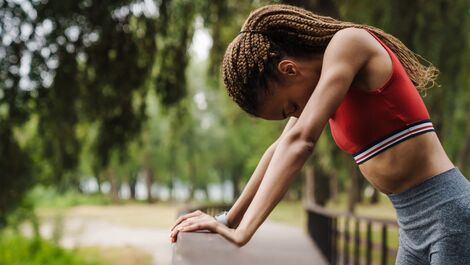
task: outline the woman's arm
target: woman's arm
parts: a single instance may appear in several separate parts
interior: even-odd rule
[[[291,117],[287,123],[280,137],[265,151],[256,168],[242,192],[238,199],[236,201],[227,214],[227,219],[228,227],[233,228],[237,228],[254,196],[258,189],[265,173],[271,160],[275,150],[279,142],[293,126],[298,118]]]

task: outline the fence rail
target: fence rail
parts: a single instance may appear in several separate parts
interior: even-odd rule
[[[352,264],[356,265],[361,264],[372,265],[372,252],[377,250],[380,254],[380,265],[386,265],[389,263],[389,259],[396,257],[397,249],[388,245],[389,239],[389,231],[392,229],[398,229],[398,225],[396,221],[388,219],[374,218],[344,212],[340,212],[329,210],[317,205],[309,205],[305,207],[308,215],[308,230],[311,237],[319,247],[324,255],[332,265],[336,265],[343,264],[348,265]],[[373,243],[373,226],[378,226],[380,231],[380,244]],[[361,237],[361,224],[365,224],[366,228],[365,238]],[[361,255],[360,247],[365,247],[365,255]],[[354,231],[349,231],[352,223]],[[341,240],[342,246],[339,245]],[[342,226],[339,222],[342,221]]]
[[[242,247],[237,247],[218,234],[201,231],[189,232],[181,232],[178,236],[177,243],[173,245],[173,265],[217,265],[221,264],[228,265],[283,265],[287,264],[304,265],[329,265],[321,253],[319,249],[305,233],[303,229],[295,228],[269,222],[262,225],[253,236],[247,244]],[[179,215],[197,210],[201,210],[209,214],[213,215],[220,211],[227,210],[232,206],[229,205],[204,205],[196,207],[190,207],[179,212]]]
[[[232,204],[209,204],[205,205],[202,205],[194,206],[183,209],[178,212],[177,217],[178,217],[187,213],[194,212],[192,211],[200,210],[205,213],[213,216],[218,213],[222,211],[227,211],[231,208]]]
[[[308,232],[310,236],[325,257],[331,265],[357,265],[361,264],[372,265],[374,252],[379,254],[379,261],[374,263],[383,265],[392,264],[391,259],[395,258],[397,251],[396,247],[389,247],[389,241],[390,231],[394,229],[398,231],[398,225],[396,221],[388,219],[377,218],[330,210],[317,205],[309,205],[304,207],[307,213],[307,220]],[[178,212],[178,216],[197,210],[200,210],[210,215],[214,215],[219,212],[231,209],[231,204],[214,204],[212,205],[200,205],[183,209]],[[190,248],[182,247],[174,253],[177,255],[183,253],[188,257],[192,257],[192,263],[197,255],[195,248],[195,242],[191,242]],[[377,236],[377,231],[379,234],[380,243],[374,242],[373,235]],[[174,262],[175,265],[188,264],[183,262]],[[212,235],[208,234],[198,240],[202,240]],[[366,227],[361,230],[361,225]],[[209,241],[214,242],[215,238]],[[200,259],[205,262],[205,258]],[[234,255],[233,262],[236,259]]]

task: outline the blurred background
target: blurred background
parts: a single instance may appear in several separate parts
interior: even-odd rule
[[[286,121],[270,122],[252,118],[241,111],[227,95],[221,79],[220,64],[227,45],[236,35],[251,10],[268,3],[288,3],[304,7],[317,13],[345,20],[376,26],[396,36],[408,46],[440,69],[439,84],[423,95],[438,134],[448,154],[466,176],[470,176],[470,6],[469,0],[385,0],[306,0],[302,1],[194,0],[0,0],[0,264],[170,264],[171,248],[168,236],[178,210],[191,204],[230,203],[238,197],[266,148],[278,137]],[[375,190],[360,174],[351,157],[339,151],[326,127],[315,152],[269,219],[299,227],[305,227],[305,214],[301,202],[306,199],[327,207],[374,216],[394,218],[394,211],[386,197]]]

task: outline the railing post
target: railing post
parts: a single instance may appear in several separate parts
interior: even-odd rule
[[[336,265],[338,260],[338,221],[337,217],[332,217],[332,236],[331,253],[332,251],[331,258],[331,263],[332,265]]]
[[[328,230],[323,230],[323,232],[329,231],[331,235],[327,242],[321,241],[316,241],[317,245],[321,248],[325,245],[330,246],[331,256],[325,255],[329,260],[332,265],[343,264],[347,265],[354,264],[362,264],[364,260],[366,265],[372,265],[372,251],[380,252],[378,258],[381,265],[386,265],[388,261],[388,256],[393,254],[389,253],[388,243],[387,245],[389,227],[398,228],[398,224],[393,220],[374,218],[366,216],[356,215],[345,212],[335,212],[315,205],[307,206],[309,214],[309,231],[312,231],[310,222],[316,223],[317,222],[321,223],[326,217],[330,218],[330,225]],[[374,243],[372,239],[372,225],[376,225],[380,229],[381,227],[382,236],[382,242]],[[366,226],[366,238],[361,236],[361,222],[365,222]],[[362,244],[365,248],[365,252],[361,253],[360,249]],[[354,246],[349,245],[352,238],[354,238]],[[342,239],[342,245],[338,242]],[[396,255],[396,249],[392,249],[394,250]],[[354,221],[354,224],[349,223]]]
[[[344,253],[343,260],[345,265],[348,265],[349,263],[349,224],[349,217],[346,216],[345,218],[344,227],[344,236],[343,245]]]
[[[372,225],[370,221],[368,221],[367,224],[367,232],[366,250],[366,265],[371,265],[372,259]]]
[[[359,222],[360,222],[357,218],[355,221],[355,227],[354,238],[355,236],[354,245],[354,264],[357,265],[359,264],[359,251],[360,241],[359,226]]]
[[[331,263],[332,261],[332,218],[328,216],[319,214],[312,211],[308,211],[308,231],[311,237],[317,245],[326,259]]]
[[[386,265],[387,263],[387,256],[388,252],[387,241],[387,228],[386,224],[383,224],[382,229],[382,256],[381,263],[382,265]]]

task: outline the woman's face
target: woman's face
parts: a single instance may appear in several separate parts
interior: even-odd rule
[[[293,116],[298,118],[303,110],[306,104],[317,84],[320,76],[322,58],[317,56],[302,60],[290,58],[284,59],[278,64],[277,68],[280,78],[279,82],[268,82],[268,89],[271,92],[262,96],[261,103],[257,116],[264,119],[271,120],[281,120]]]

